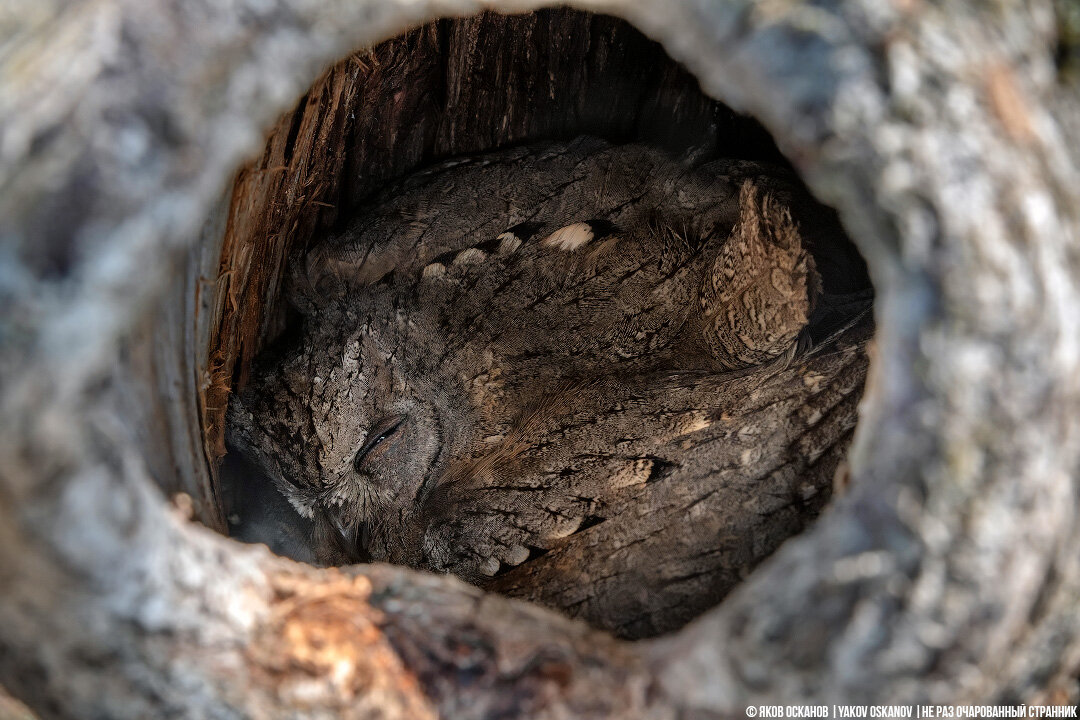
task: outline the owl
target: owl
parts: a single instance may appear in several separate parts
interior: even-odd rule
[[[857,401],[865,375],[870,301],[864,270],[834,217],[811,199],[787,169],[745,161],[689,162],[643,146],[580,138],[572,142],[532,145],[444,162],[388,187],[357,208],[346,231],[319,241],[293,262],[286,297],[296,319],[255,361],[248,384],[230,399],[227,422],[228,447],[245,469],[236,483],[273,488],[275,503],[252,491],[236,510],[253,541],[303,537],[288,554],[323,565],[384,561],[451,574],[486,588],[552,606],[629,638],[672,630],[716,602],[780,543],[812,521],[827,499],[857,418]]]

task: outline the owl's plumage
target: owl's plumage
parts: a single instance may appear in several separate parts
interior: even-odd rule
[[[311,550],[323,564],[378,559],[461,575],[471,581],[566,609],[627,635],[648,634],[677,625],[710,604],[820,508],[852,426],[865,367],[866,328],[851,328],[816,351],[805,351],[829,299],[810,250],[836,245],[813,203],[784,170],[747,162],[719,161],[693,168],[649,149],[584,139],[463,159],[411,176],[361,207],[350,230],[310,250],[291,281],[291,299],[304,316],[298,330],[257,359],[250,384],[229,404],[229,445],[258,466],[313,528]]]

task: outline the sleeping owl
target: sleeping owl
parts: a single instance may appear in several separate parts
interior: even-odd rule
[[[293,263],[286,300],[297,312],[289,330],[255,360],[250,381],[229,402],[227,433],[230,450],[247,464],[243,483],[264,483],[288,503],[266,523],[266,502],[246,502],[236,509],[258,540],[302,527],[302,558],[328,565],[382,561],[453,574],[486,588],[537,601],[632,638],[676,628],[718,600],[786,538],[802,529],[823,507],[856,421],[856,406],[865,375],[870,299],[864,271],[834,217],[810,198],[787,169],[744,161],[688,162],[645,147],[583,138],[455,159],[405,178],[365,202],[344,232],[316,243]]]

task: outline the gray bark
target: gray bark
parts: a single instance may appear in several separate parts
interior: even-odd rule
[[[746,703],[1033,701],[1075,672],[1080,646],[1080,534],[1076,523],[1080,354],[1077,175],[1051,101],[1057,87],[1049,52],[1053,18],[1046,3],[778,2],[575,2],[627,17],[696,73],[706,91],[763,122],[819,199],[835,207],[868,262],[877,291],[875,351],[850,461],[854,488],[809,530],[782,548],[718,607],[681,632],[647,643],[623,644],[553,614],[440,577],[382,566],[319,572],[234,543],[187,522],[152,483],[187,491],[198,514],[213,523],[215,500],[192,421],[191,388],[207,390],[215,359],[199,357],[213,331],[203,314],[235,298],[212,290],[221,224],[221,195],[262,133],[331,62],[436,15],[477,11],[488,3],[355,0],[210,3],[170,0],[72,3],[18,0],[0,15],[0,388],[0,682],[44,716],[331,717],[667,717],[739,714]],[[146,326],[159,302],[186,319],[182,329]],[[175,276],[189,283],[184,307],[169,301]],[[499,9],[529,9],[524,0]]]

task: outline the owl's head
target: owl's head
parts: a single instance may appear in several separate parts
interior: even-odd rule
[[[402,353],[417,351],[408,320],[390,299],[368,291],[363,299],[321,306],[303,318],[299,328],[260,356],[244,389],[230,400],[227,418],[227,442],[236,451],[265,473],[301,516],[315,522],[317,554],[327,564],[368,559],[386,559],[403,530],[439,476],[449,450],[463,430],[463,418],[453,411],[461,405],[447,398],[450,384],[440,377],[435,364],[416,372],[416,363],[402,362]],[[383,315],[394,314],[392,323]]]

